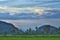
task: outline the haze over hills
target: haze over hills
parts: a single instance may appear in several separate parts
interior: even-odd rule
[[[47,25],[43,25],[39,27],[35,27],[35,30],[34,30],[30,28],[25,31],[21,29],[16,28],[13,24],[4,22],[2,21],[0,21],[0,35],[6,36],[7,35],[37,35],[50,34],[60,34],[60,27],[58,28],[54,27],[56,26]]]

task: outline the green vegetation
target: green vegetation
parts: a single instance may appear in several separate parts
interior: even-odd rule
[[[24,31],[21,29],[16,28],[15,26],[9,23],[1,22],[0,23],[0,40],[59,40],[60,38],[60,27],[58,28],[55,27],[50,25],[44,25],[39,27],[35,27],[35,30],[32,30],[32,28],[30,28],[25,31]]]
[[[3,35],[1,38],[0,36],[0,40],[59,40],[60,38],[60,37],[56,36],[57,37],[53,36],[55,37],[51,37],[45,36],[47,37],[43,36],[45,37],[40,36],[42,37],[33,36],[35,37],[31,36],[6,36],[4,37]]]

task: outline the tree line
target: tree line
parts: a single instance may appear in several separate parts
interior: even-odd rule
[[[33,30],[30,28],[25,31],[24,32],[21,28],[19,34],[20,35],[42,35],[46,34],[44,35],[51,34],[60,34],[60,27],[58,28],[54,26],[48,25],[42,25],[44,26],[36,27],[34,28],[37,30]]]

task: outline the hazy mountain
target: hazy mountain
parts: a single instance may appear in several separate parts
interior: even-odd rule
[[[48,25],[44,25],[36,28],[36,30],[34,30],[30,28],[28,29],[24,32],[24,30],[21,30],[20,28],[20,30],[16,28],[13,24],[4,22],[2,21],[0,21],[0,35],[28,35],[32,34],[30,35],[41,34],[56,34],[60,33],[60,27],[59,29],[54,26]]]
[[[42,25],[44,26],[39,26],[41,27],[37,28],[36,32],[37,30],[38,34],[56,34],[57,32],[57,28],[53,26],[49,25]]]
[[[13,24],[4,22],[2,21],[0,21],[0,34],[6,34],[4,35],[9,34],[18,34],[19,32],[19,31]]]

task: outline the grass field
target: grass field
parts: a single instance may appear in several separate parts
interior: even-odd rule
[[[39,36],[41,37],[37,36],[0,36],[0,40],[60,40],[60,36]]]

